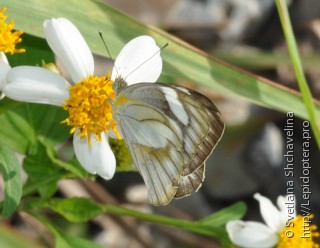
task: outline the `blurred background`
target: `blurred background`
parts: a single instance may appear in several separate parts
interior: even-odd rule
[[[285,128],[288,114],[278,112],[255,105],[243,99],[226,97],[206,88],[194,85],[190,82],[176,82],[182,85],[193,88],[211,98],[217,106],[226,124],[225,135],[207,162],[206,179],[201,189],[189,197],[173,201],[166,207],[153,207],[148,204],[146,188],[139,174],[135,172],[121,172],[116,174],[113,180],[107,182],[99,179],[95,182],[91,181],[65,180],[59,183],[60,194],[67,196],[90,196],[101,202],[120,204],[142,211],[152,212],[183,219],[196,220],[240,200],[246,201],[248,207],[247,220],[261,220],[258,204],[252,197],[254,193],[259,192],[275,202],[278,195],[286,195],[288,178],[284,174],[286,147],[287,142]],[[215,57],[248,71],[281,84],[294,90],[298,89],[294,72],[292,68],[274,0],[138,0],[134,1],[116,0],[105,0],[106,3],[143,22],[160,28],[180,38]],[[62,218],[56,218],[57,223],[75,235],[84,233],[93,240],[108,247],[130,247],[137,248],[154,247],[158,248],[167,247],[220,247],[216,242],[212,239],[174,229],[143,222],[131,218],[103,215],[86,224],[67,225]],[[292,0],[288,1],[291,18],[302,57],[306,75],[314,98],[320,101],[320,0]],[[313,139],[310,141],[311,189],[311,210],[315,215],[315,224],[320,224],[320,185],[319,151]],[[302,143],[303,120],[294,116],[294,148],[295,194],[297,198],[297,207],[301,203]],[[16,220],[20,225],[20,230],[28,236],[37,240],[44,247],[52,247],[52,238],[38,223],[34,223],[28,216],[20,215]],[[105,74],[106,62],[112,66],[111,62],[101,57],[96,56],[97,74]],[[64,146],[62,155],[66,155],[73,149],[71,143]]]

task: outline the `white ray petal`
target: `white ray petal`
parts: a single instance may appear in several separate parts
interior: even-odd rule
[[[59,18],[55,19],[53,18],[44,22],[45,35],[48,43],[51,48],[57,56],[62,62],[70,74],[74,82],[79,82],[90,75],[94,73],[94,63],[93,56],[88,46],[83,37],[77,28],[68,20],[64,18]]]
[[[283,223],[286,223],[289,219],[297,217],[296,216],[295,200],[295,196],[292,194],[293,195],[279,196],[278,195],[277,201],[277,205],[280,210],[283,219]]]
[[[3,62],[9,65],[9,63],[5,54],[6,53],[0,52],[0,62]]]
[[[61,106],[65,100],[69,98],[69,93],[68,84],[66,80],[61,76],[46,69],[38,67],[28,66],[18,66],[10,70],[7,75],[7,83],[4,88],[5,95],[14,100],[36,103],[40,103]]]
[[[7,62],[9,62],[6,59],[5,55],[2,53],[0,53],[4,55],[4,57],[3,58],[0,54],[0,91],[2,91],[6,83],[6,78],[7,74],[10,69],[11,68]]]
[[[132,84],[142,82],[155,82],[161,74],[162,66],[162,59],[160,55],[160,48],[156,44],[155,40],[149,36],[140,36],[130,41],[123,47],[115,61],[115,67],[112,72],[112,81],[120,75],[129,85]]]
[[[89,173],[96,174],[108,180],[112,178],[115,172],[116,164],[115,157],[109,145],[108,140],[108,136],[102,133],[102,141],[96,141],[94,137],[92,137],[92,144],[89,146],[87,137],[81,139],[77,134],[74,134],[73,142],[74,146],[75,153],[77,158],[81,164]]]
[[[265,222],[270,228],[276,232],[280,231],[285,225],[285,223],[281,211],[276,208],[274,204],[267,198],[258,193],[257,193],[253,195],[255,196],[254,197],[258,202],[259,200],[260,210],[261,214]]]
[[[277,234],[271,229],[265,225],[258,222],[254,222],[248,221],[249,222],[239,221],[231,221],[227,223],[226,227],[229,237],[233,243],[241,247],[252,248],[272,248],[277,244],[278,240]]]

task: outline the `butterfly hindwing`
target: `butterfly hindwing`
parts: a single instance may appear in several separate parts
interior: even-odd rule
[[[141,83],[123,87],[115,99],[114,108],[115,118],[117,122],[118,129],[125,140],[134,162],[145,181],[149,196],[149,201],[155,205],[164,205],[170,202],[172,198],[179,198],[189,194],[200,187],[204,179],[205,161],[221,137],[224,129],[224,125],[219,116],[218,111],[214,104],[204,96],[192,90],[182,87],[176,87],[155,83]]]
[[[224,125],[220,118],[218,109],[216,107],[209,99],[196,91],[179,86],[175,88],[182,90],[192,97],[186,99],[182,102],[189,102],[185,105],[189,107],[189,113],[192,118],[192,120],[187,127],[187,132],[185,132],[184,139],[185,144],[192,143],[191,147],[197,147],[196,151],[193,155],[188,166],[183,171],[180,178],[178,189],[174,197],[177,198],[183,197],[189,195],[192,191],[196,191],[200,188],[205,177],[205,161],[210,154],[221,137],[224,130]],[[198,125],[200,125],[202,129],[207,130],[206,134],[201,141],[197,143],[189,134],[191,130],[196,131],[200,129]],[[203,111],[199,111],[196,104],[193,103],[195,99],[202,107]],[[207,122],[202,122],[199,120],[207,120]],[[200,134],[199,137],[203,137]]]

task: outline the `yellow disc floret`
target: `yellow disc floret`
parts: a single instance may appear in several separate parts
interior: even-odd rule
[[[92,75],[78,83],[70,87],[70,97],[67,101],[66,99],[63,108],[69,112],[69,117],[63,121],[63,122],[72,127],[70,132],[73,133],[77,130],[76,134],[82,138],[87,137],[90,145],[92,134],[97,141],[102,139],[101,133],[108,133],[109,130],[113,130],[119,139],[121,137],[116,127],[116,122],[113,118],[112,113],[112,101],[114,100],[115,94],[112,86],[113,82],[110,78],[110,72],[104,77],[97,77]]]
[[[6,10],[6,8],[2,8],[0,11],[0,51],[6,53],[10,52],[11,54],[25,52],[25,49],[16,49],[15,46],[22,41],[21,37],[20,37],[23,33],[23,31],[13,31],[14,25],[14,21],[10,21],[7,25],[4,21],[8,18],[7,17],[4,13]]]
[[[305,216],[300,215],[296,216],[297,217],[291,221],[293,222],[287,222],[286,228],[283,228],[279,234],[279,242],[276,248],[318,248],[320,247],[318,243],[314,240],[319,237],[320,234],[317,230],[317,225],[310,223],[313,218],[313,214]]]

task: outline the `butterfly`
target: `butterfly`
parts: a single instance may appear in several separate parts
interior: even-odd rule
[[[126,143],[135,165],[142,176],[148,190],[149,202],[154,205],[166,205],[174,198],[179,198],[190,195],[192,191],[197,191],[201,186],[205,177],[205,162],[223,135],[224,129],[224,124],[220,118],[219,111],[212,101],[203,95],[193,90],[179,86],[171,86],[160,83],[140,83],[129,85],[121,77],[117,77],[113,86],[116,93],[113,105],[113,118],[117,121],[119,130]]]

